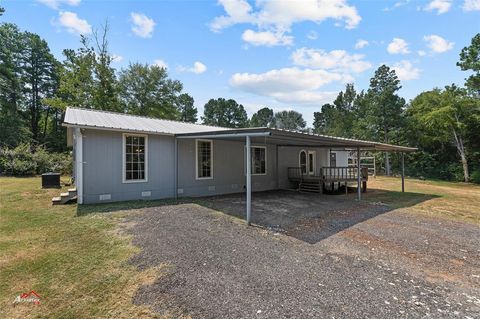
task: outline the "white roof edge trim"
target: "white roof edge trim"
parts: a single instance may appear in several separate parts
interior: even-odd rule
[[[137,133],[153,135],[158,135],[173,136],[176,134],[162,132],[148,131],[139,130],[131,129],[115,128],[96,126],[81,125],[65,123],[62,123],[62,126],[69,128],[78,128],[83,129],[98,130],[116,132],[122,132]]]

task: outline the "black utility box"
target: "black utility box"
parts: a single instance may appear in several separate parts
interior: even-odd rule
[[[46,173],[42,174],[42,188],[60,188],[60,173],[56,173],[50,172],[48,173]]]

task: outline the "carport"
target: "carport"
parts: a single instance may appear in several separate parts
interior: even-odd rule
[[[361,183],[362,181],[360,159],[360,151],[396,152],[401,154],[402,193],[405,191],[404,170],[404,153],[409,152],[414,152],[416,148],[407,147],[361,140],[328,136],[316,134],[269,128],[247,128],[245,129],[233,129],[202,133],[193,133],[179,134],[175,136],[175,157],[178,157],[177,139],[210,139],[227,140],[240,142],[244,142],[246,150],[245,155],[245,161],[246,165],[245,172],[246,204],[245,211],[247,224],[250,225],[251,221],[251,215],[252,175],[251,158],[251,147],[252,143],[262,143],[275,145],[277,162],[276,174],[278,175],[278,169],[279,147],[304,147],[351,150],[356,151],[357,157],[357,167],[353,169],[350,176],[356,178],[357,188],[357,200],[361,200]]]

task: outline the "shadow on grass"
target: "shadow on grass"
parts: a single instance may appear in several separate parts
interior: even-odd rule
[[[393,191],[381,189],[375,189],[371,188],[367,193],[362,194],[362,198],[368,202],[378,202],[386,204],[393,209],[408,207],[414,206],[420,203],[433,199],[442,197],[441,196],[433,194],[418,193],[414,192],[409,192]]]

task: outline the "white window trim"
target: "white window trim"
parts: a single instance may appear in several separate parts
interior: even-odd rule
[[[214,165],[213,140],[205,139],[195,139],[195,179],[198,180],[208,180],[213,179],[214,173]],[[198,162],[198,142],[209,142],[210,144],[211,167],[211,176],[207,177],[199,177]]]
[[[258,146],[255,145],[251,146],[251,155],[254,148],[263,148],[265,151],[265,173],[256,173],[258,174],[253,173],[253,164],[252,167],[251,165],[252,169],[251,175],[254,176],[263,176],[267,175],[268,169],[267,152],[267,147],[265,146]],[[252,161],[252,158],[250,158],[250,161]]]
[[[144,183],[148,182],[148,135],[141,134],[123,133],[122,136],[122,183],[128,184],[133,183]],[[145,179],[131,180],[127,180],[126,177],[126,137],[129,136],[135,136],[144,137],[145,139]]]
[[[309,175],[315,175],[316,171],[316,151],[309,150],[307,154],[307,170]],[[310,154],[313,154],[313,171],[310,171]]]

